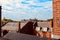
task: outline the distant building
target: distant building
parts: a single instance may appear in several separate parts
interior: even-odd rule
[[[33,22],[29,21],[27,22],[21,22],[20,33],[29,34],[30,35],[34,35],[34,27],[33,29],[34,25],[33,27]]]
[[[3,26],[2,26],[1,30],[2,28],[2,36],[8,33],[9,32],[16,32],[20,31],[20,23],[18,22],[9,22]]]
[[[52,25],[52,20],[48,20],[50,21],[41,21],[37,22],[37,25],[35,31],[36,35],[39,36],[49,38],[51,38],[52,28],[53,30]]]
[[[42,37],[51,38],[52,28],[52,20],[46,21],[40,21],[36,20],[38,21],[34,20],[23,20],[19,22],[9,22],[2,27],[2,29],[3,35],[4,35],[9,32],[17,32],[25,34],[34,35]],[[5,34],[5,32],[6,32],[6,33]]]
[[[56,39],[60,39],[60,0],[53,0],[53,33],[52,37]]]
[[[34,27],[33,29],[34,25],[33,27],[33,22],[29,21],[23,21],[19,22],[10,22],[6,23],[3,27],[2,25],[2,34],[3,36],[9,32],[17,32],[27,34],[33,35],[34,33],[34,29],[33,31]]]

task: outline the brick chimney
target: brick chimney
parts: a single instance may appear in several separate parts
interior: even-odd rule
[[[52,29],[53,25],[53,19],[51,19],[50,22],[50,26]]]
[[[1,5],[0,7],[0,38],[1,36]]]
[[[20,32],[20,20],[18,23],[18,32]]]

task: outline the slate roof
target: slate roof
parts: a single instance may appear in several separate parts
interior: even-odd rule
[[[45,38],[44,38],[36,36],[25,34],[20,33],[16,33],[10,32],[12,33],[9,33],[3,37],[6,38],[7,38],[11,40],[49,40],[51,39]]]
[[[22,29],[28,22],[29,21],[21,21],[20,25],[21,23],[20,27],[21,26],[20,28]]]
[[[8,40],[10,39],[0,37],[0,40]]]
[[[18,29],[18,22],[9,22],[3,26],[2,29],[3,30],[13,30],[17,31]]]
[[[51,32],[52,32],[52,28],[49,26],[51,26],[49,21],[42,21],[44,22],[38,21],[40,22],[37,22],[38,27],[37,25],[36,30],[37,30],[48,32],[46,31]]]
[[[38,22],[38,26],[41,27],[50,27],[50,22]]]

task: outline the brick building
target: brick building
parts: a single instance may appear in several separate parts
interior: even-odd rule
[[[2,28],[2,36],[3,36],[9,32],[17,32],[21,33],[26,34],[34,35],[34,30],[33,26],[34,28],[33,23],[32,21],[22,21],[20,22],[9,22],[7,23],[3,26],[2,26],[1,30]]]
[[[53,38],[60,39],[60,0],[53,0],[53,36],[52,34]]]
[[[3,30],[1,30],[2,34],[1,35],[3,36],[9,32],[20,32],[20,22],[10,22],[6,23],[4,26],[3,25],[1,29]]]
[[[52,30],[52,26],[53,28],[52,24],[52,20],[47,20],[45,21],[41,21],[37,22],[37,25],[35,31],[34,31],[37,36],[46,37],[47,38],[51,38]]]
[[[20,33],[26,34],[33,35],[33,22],[29,21],[21,21],[20,29]]]

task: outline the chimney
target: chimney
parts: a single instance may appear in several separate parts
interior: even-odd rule
[[[53,20],[50,20],[50,26],[52,29],[53,25]]]
[[[18,23],[18,32],[20,32],[20,20]]]
[[[1,36],[1,5],[0,7],[0,38]]]

